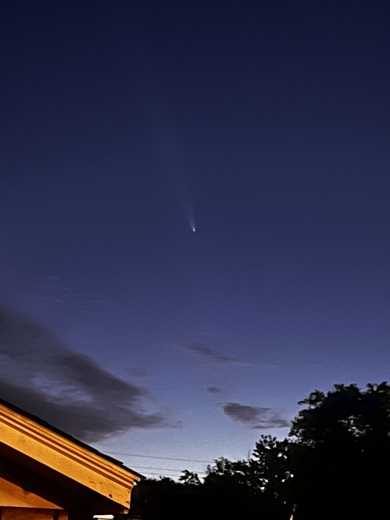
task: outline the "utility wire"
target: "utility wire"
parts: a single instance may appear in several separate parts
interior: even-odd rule
[[[162,477],[166,476],[170,477],[169,476],[175,477],[178,475],[171,474],[173,475],[168,475],[163,473],[153,472],[148,472],[147,475],[157,476]]]
[[[112,455],[117,455],[131,457],[148,458],[152,459],[167,460],[185,462],[192,462],[196,463],[209,464],[215,461],[207,460],[195,459],[176,457],[155,456],[153,455],[137,454],[126,452],[106,450],[103,447],[102,449],[106,453]]]
[[[173,477],[178,478],[181,476],[179,473],[169,472],[145,471],[141,473],[145,476],[152,475],[169,476]],[[206,475],[206,473],[201,473],[203,474],[199,474],[197,475],[201,478],[204,478]]]
[[[172,468],[167,468],[161,467],[147,466],[137,465],[133,465],[134,470],[135,469],[140,468],[138,469],[153,470],[158,470],[165,471],[176,472],[180,473],[183,471],[178,469]]]

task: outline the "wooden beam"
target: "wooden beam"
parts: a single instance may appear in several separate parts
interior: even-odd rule
[[[130,506],[131,490],[140,479],[138,475],[133,473],[128,469],[98,454],[84,446],[72,441],[67,437],[31,419],[0,403],[0,443],[1,443],[71,479],[85,487],[128,509]]]
[[[0,477],[0,507],[9,507],[32,508],[55,510],[61,510],[62,508],[58,505],[36,494],[24,489],[20,486],[5,479]]]

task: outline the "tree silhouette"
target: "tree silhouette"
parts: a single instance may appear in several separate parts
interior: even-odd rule
[[[197,486],[201,485],[201,482],[199,477],[197,473],[189,471],[190,470],[184,470],[179,478],[179,482],[187,486]]]
[[[355,385],[336,385],[328,394],[318,391],[313,392],[299,404],[307,406],[300,411],[292,426],[291,435],[305,452],[296,469],[299,496],[297,500],[300,504],[297,511],[297,518],[370,518],[388,505],[385,489],[386,475],[390,460],[390,387],[386,382],[378,385],[369,384],[365,390],[361,390]]]
[[[139,512],[144,520],[218,518],[225,520],[241,518],[248,520],[325,520],[365,520],[382,518],[382,511],[387,511],[387,485],[390,456],[390,386],[386,382],[375,385],[370,384],[363,390],[354,385],[335,385],[333,389],[326,393],[316,390],[300,403],[303,407],[293,422],[289,438],[281,440],[267,435],[260,437],[249,459],[234,461],[224,458],[217,459],[214,464],[208,467],[206,476],[202,482],[196,473],[185,470],[177,483],[171,479],[145,480],[136,490],[134,500],[135,512]]]
[[[244,518],[249,519],[266,518],[280,520],[285,519],[284,510],[280,503],[266,493],[256,463],[250,459],[246,460],[232,461],[224,458],[217,459],[214,465],[208,467],[207,475],[204,480],[204,495],[209,505],[210,518],[220,518],[231,519]]]
[[[282,513],[286,513],[293,510],[295,500],[294,495],[294,466],[297,453],[297,446],[291,441],[287,439],[279,440],[271,436],[263,435],[256,443],[250,460],[251,476],[252,482],[257,482],[269,502],[274,502]]]

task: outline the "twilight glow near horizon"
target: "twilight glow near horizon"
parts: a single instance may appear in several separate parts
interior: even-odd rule
[[[2,142],[0,185],[1,246],[0,261],[0,396],[108,451],[144,474],[174,474],[179,469],[201,470],[216,457],[244,458],[262,433],[285,436],[300,401],[316,388],[327,390],[335,383],[377,383],[387,379],[390,356],[389,276],[390,164],[388,119],[390,75],[387,65],[390,36],[384,22],[390,9],[282,3],[271,8],[230,6],[161,7],[153,1],[139,9],[97,2],[93,8],[23,3],[3,10],[1,24],[3,43],[1,96]],[[169,459],[141,459],[145,454]]]

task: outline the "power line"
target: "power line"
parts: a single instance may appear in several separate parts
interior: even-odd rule
[[[136,468],[143,469],[158,470],[174,472],[180,473],[183,471],[178,469],[172,468],[167,468],[161,467],[147,466],[137,465],[133,465],[134,469],[138,469]]]
[[[181,473],[177,472],[163,471],[159,472],[155,470],[156,471],[146,471],[142,472],[145,473],[147,475],[155,475],[157,474],[161,476],[168,475],[166,476],[179,477]]]
[[[164,475],[171,476],[177,478],[181,476],[181,473],[179,472],[160,471],[156,470],[152,471],[148,470],[144,470],[146,471],[142,471],[142,474],[147,476],[148,475],[159,474],[157,475],[164,476]],[[198,473],[197,475],[202,478],[203,477],[204,477],[208,474],[204,473]]]
[[[156,472],[147,472],[147,476],[148,475],[163,477],[164,475],[164,474]],[[168,475],[167,473],[167,477],[168,476],[176,477],[178,475],[171,474],[173,475]]]
[[[143,471],[144,470],[151,470],[149,469],[155,470],[159,470],[170,473],[183,473],[183,471],[179,469],[169,468],[161,468],[154,466],[134,466],[134,469],[137,470],[139,469]],[[193,472],[199,475],[204,475],[207,473],[204,471],[197,471]],[[150,471],[146,471],[147,474]]]
[[[179,477],[179,474],[174,472],[164,472],[150,471],[146,471],[144,472],[143,472],[145,476],[151,475],[166,476],[177,478]],[[206,473],[199,473],[198,476],[200,476],[202,478],[206,476]]]
[[[209,464],[215,461],[207,460],[195,459],[176,457],[171,457],[159,456],[139,454],[130,453],[126,452],[122,452],[107,450],[103,449],[106,454],[125,456],[130,457],[148,458],[152,459],[167,460],[185,462],[192,462],[196,463]]]

